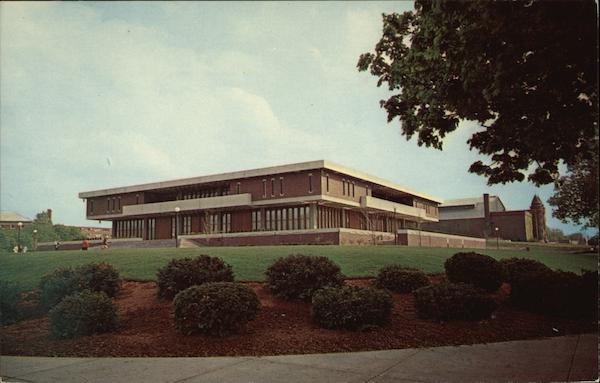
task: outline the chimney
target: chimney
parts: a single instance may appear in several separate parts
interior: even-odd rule
[[[492,233],[493,227],[492,229],[492,224],[490,218],[489,196],[488,192],[483,194],[484,216],[484,237],[488,237]]]
[[[52,209],[47,209],[48,222],[49,221],[51,224],[52,220]]]
[[[483,196],[484,212],[484,216],[487,222],[489,220],[490,216],[489,196],[489,194],[488,193],[484,193]]]

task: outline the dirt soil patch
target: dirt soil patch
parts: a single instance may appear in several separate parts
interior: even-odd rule
[[[47,316],[29,319],[0,328],[0,350],[3,355],[128,357],[139,356],[165,357],[170,356],[247,356],[378,350],[483,343],[593,332],[597,331],[593,321],[545,317],[515,309],[506,302],[511,287],[505,284],[494,296],[501,306],[491,319],[477,322],[463,321],[441,322],[419,319],[416,314],[412,294],[394,294],[394,307],[390,323],[383,327],[364,332],[322,329],[311,321],[309,302],[287,301],[273,297],[263,283],[247,283],[258,295],[262,303],[262,309],[256,319],[248,324],[244,330],[238,334],[221,338],[212,336],[198,335],[187,336],[179,333],[174,326],[171,301],[158,299],[156,283],[150,282],[127,282],[123,283],[123,288],[115,300],[118,307],[120,326],[116,332],[84,337],[70,340],[52,340],[49,336],[49,321]],[[346,282],[351,285],[371,286],[371,279],[353,279]],[[443,277],[431,277],[434,283],[439,282]]]

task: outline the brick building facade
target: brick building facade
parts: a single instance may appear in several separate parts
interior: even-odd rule
[[[362,243],[377,239],[383,243],[396,240],[396,233],[401,229],[417,229],[425,222],[437,222],[439,199],[413,191],[379,178],[326,161],[321,160],[273,167],[116,188],[78,193],[79,197],[86,200],[86,215],[88,219],[112,221],[112,238],[141,238],[145,240],[169,239],[178,236],[202,245],[244,244],[322,243],[333,244]]]
[[[439,206],[439,221],[434,223],[425,223],[421,226],[426,230],[481,238],[496,237],[503,239],[517,241],[543,241],[547,239],[545,217],[545,209],[543,203],[537,195],[533,197],[530,209],[524,210],[507,210],[499,197],[485,194],[481,197],[447,201]]]

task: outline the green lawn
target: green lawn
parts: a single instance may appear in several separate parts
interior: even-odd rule
[[[34,289],[42,275],[58,267],[73,266],[91,262],[108,262],[119,270],[123,278],[133,280],[155,280],[156,271],[171,258],[206,254],[220,257],[233,266],[237,280],[263,281],[266,268],[279,257],[296,253],[327,256],[341,266],[343,273],[350,277],[373,276],[384,265],[397,263],[405,266],[418,268],[428,273],[443,272],[443,262],[459,249],[382,246],[375,247],[359,246],[270,246],[268,247],[217,247],[197,249],[115,249],[87,251],[54,251],[20,254],[0,254],[0,279],[18,282],[23,290]],[[579,272],[583,269],[593,270],[597,269],[597,254],[574,254],[573,248],[532,246],[530,251],[518,249],[490,249],[478,251],[498,259],[513,257],[522,257],[535,259],[541,261],[550,267],[567,271]]]

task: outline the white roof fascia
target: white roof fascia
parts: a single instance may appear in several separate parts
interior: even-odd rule
[[[98,190],[78,193],[79,198],[87,198],[144,191],[164,188],[185,186],[203,183],[217,182],[242,178],[248,178],[265,176],[280,173],[285,173],[324,168],[348,175],[369,182],[393,189],[408,194],[438,203],[443,202],[438,198],[433,197],[426,194],[417,192],[378,177],[324,160],[319,160],[292,164],[255,169],[225,173],[213,175],[188,178],[159,182]]]

